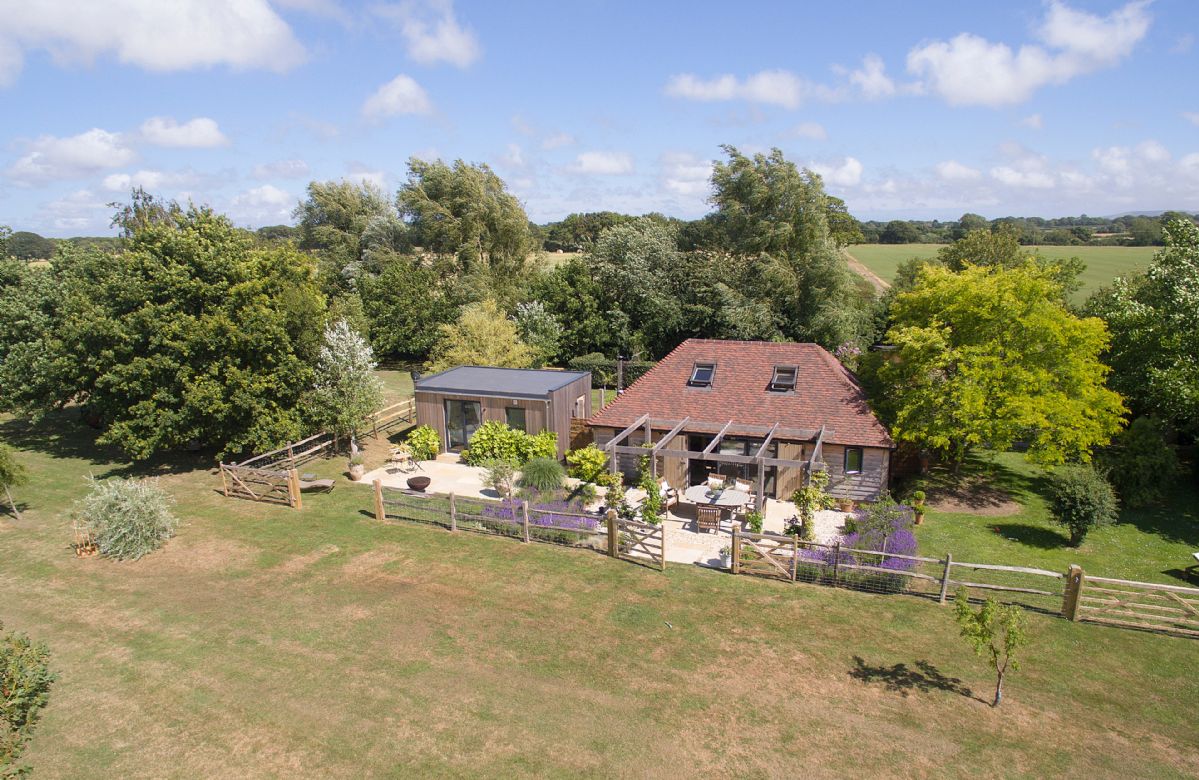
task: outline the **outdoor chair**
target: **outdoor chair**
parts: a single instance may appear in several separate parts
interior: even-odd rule
[[[735,489],[741,492],[749,493],[754,492],[751,483],[745,480],[737,479],[735,482]]]
[[[670,487],[666,480],[664,479],[659,481],[660,492],[663,502],[663,508],[667,510],[678,504],[679,498],[678,491]]]
[[[696,527],[699,532],[710,530],[719,532],[719,527],[722,513],[719,507],[711,506],[697,506],[696,513]]]

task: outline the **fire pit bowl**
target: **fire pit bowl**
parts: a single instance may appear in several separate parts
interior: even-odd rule
[[[410,489],[420,492],[424,492],[429,486],[431,482],[430,478],[426,476],[415,476],[407,479],[407,484]]]

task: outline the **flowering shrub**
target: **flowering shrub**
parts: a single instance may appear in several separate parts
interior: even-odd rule
[[[406,442],[410,449],[414,460],[419,461],[425,461],[435,459],[440,450],[440,437],[434,429],[427,425],[422,425],[410,431],[406,438]]]
[[[529,515],[530,537],[543,541],[572,545],[589,540],[599,526],[599,519],[586,514],[580,502],[550,497],[543,500],[535,491],[529,501]],[[484,528],[506,535],[517,536],[523,534],[524,512],[521,499],[508,499],[500,502],[488,504],[482,511]]]
[[[605,476],[609,460],[608,454],[593,444],[569,451],[566,455],[566,460],[569,465],[569,475],[586,482],[597,483]]]
[[[915,555],[919,545],[912,531],[914,516],[911,508],[896,502],[887,495],[870,506],[854,511],[852,531],[841,539],[842,547],[900,555]],[[916,561],[865,552],[842,553],[844,563],[866,565],[901,572],[909,572],[915,569]],[[886,592],[900,592],[905,585],[905,577],[875,572],[854,572],[851,579],[858,587]]]
[[[512,428],[501,421],[486,421],[475,431],[468,443],[468,448],[462,452],[462,460],[470,465],[481,465],[487,462],[501,460],[520,466],[534,458],[557,458],[557,434],[552,431],[543,431],[534,435]]]

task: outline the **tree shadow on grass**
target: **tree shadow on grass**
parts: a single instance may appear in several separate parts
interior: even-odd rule
[[[57,459],[71,459],[83,461],[95,467],[92,471],[95,478],[160,476],[213,468],[216,462],[212,452],[188,452],[176,451],[159,454],[145,461],[131,463],[119,448],[98,444],[96,439],[100,433],[81,421],[77,408],[52,411],[36,422],[23,418],[13,418],[0,422],[0,439],[19,449],[43,453]]]
[[[1053,530],[1039,526],[1016,523],[1002,523],[993,526],[994,530],[1004,538],[1032,547],[1043,549],[1062,549],[1070,546],[1069,537]]]
[[[849,676],[868,684],[880,682],[884,683],[886,690],[906,697],[912,692],[928,693],[936,691],[941,691],[983,701],[974,695],[971,689],[963,685],[961,679],[945,676],[933,665],[925,660],[916,661],[913,667],[901,663],[888,666],[867,664],[861,656],[853,656],[854,668],[848,672]]]

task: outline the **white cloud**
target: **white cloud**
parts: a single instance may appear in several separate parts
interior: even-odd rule
[[[541,141],[541,148],[544,150],[551,150],[563,147],[575,145],[576,139],[570,133],[560,132],[548,136]]]
[[[451,0],[407,0],[399,4],[376,7],[376,13],[391,19],[398,25],[407,45],[408,54],[416,62],[426,65],[446,62],[464,69],[481,57],[481,48],[475,35],[471,30],[462,27],[456,18]]]
[[[506,152],[500,158],[500,163],[508,168],[519,169],[526,167],[526,160],[524,156],[523,148],[519,144],[513,143],[508,144]]]
[[[1115,65],[1129,55],[1148,30],[1150,23],[1146,0],[1135,0],[1103,17],[1075,10],[1056,0],[1048,5],[1048,13],[1035,34],[1045,45],[1025,45],[1015,51],[1004,43],[995,43],[970,33],[962,33],[947,41],[933,41],[912,49],[907,56],[907,70],[923,78],[926,87],[953,105],[981,105],[994,107],[1022,102],[1043,86],[1064,83],[1076,77]]]
[[[840,165],[814,164],[810,166],[811,170],[819,174],[827,183],[844,187],[854,187],[860,183],[863,171],[863,164],[854,157],[846,156]]]
[[[51,136],[43,136],[27,144],[27,151],[7,171],[8,177],[21,184],[39,183],[57,179],[81,178],[106,169],[121,167],[133,161],[136,155],[123,136],[96,128],[74,136],[63,138]]]
[[[948,160],[938,163],[935,167],[937,174],[942,180],[949,181],[974,181],[982,178],[982,173],[978,170],[965,165],[954,160]]]
[[[139,187],[151,192],[156,192],[168,188],[180,188],[193,186],[198,182],[199,178],[193,171],[189,170],[175,172],[143,169],[132,173],[116,173],[106,176],[102,181],[103,187],[107,190],[117,192],[127,192],[132,189]]]
[[[100,56],[113,56],[120,62],[158,72],[165,72],[219,66],[237,69],[266,69],[283,73],[303,61],[307,54],[288,26],[264,0],[242,0],[238,2],[214,2],[210,0],[112,0],[108,2],[79,2],[75,0],[0,0],[0,17],[5,21],[0,31],[0,84],[11,83],[19,73],[25,51],[44,48],[58,65],[89,64]]]
[[[579,154],[571,170],[577,173],[592,175],[622,175],[632,173],[634,169],[633,159],[627,152],[609,151],[587,151]]]
[[[805,98],[821,90],[811,86],[803,79],[786,70],[765,70],[742,79],[727,74],[706,80],[692,74],[681,74],[671,77],[665,88],[666,94],[684,99],[709,102],[739,99],[750,102],[777,105],[791,109],[797,108]]]
[[[692,154],[684,152],[665,152],[661,158],[661,183],[664,189],[670,193],[688,198],[705,198],[710,190],[710,182],[712,163],[708,160],[701,159]]]
[[[307,176],[311,170],[308,165],[303,159],[287,159],[256,165],[251,174],[257,179],[280,179],[301,178]]]
[[[345,178],[350,181],[363,185],[373,186],[381,191],[386,191],[386,174],[382,171],[370,167],[358,162],[351,162],[348,167],[348,172]],[[420,158],[423,159],[435,159],[436,155],[432,158]]]
[[[805,138],[813,140],[822,141],[827,140],[828,136],[826,129],[820,124],[815,122],[804,122],[797,125],[788,132],[788,136],[795,138]]]
[[[885,66],[881,58],[875,54],[869,54],[863,60],[861,68],[850,73],[849,81],[859,89],[864,97],[868,99],[878,99],[893,96],[896,92],[896,86],[892,79],[886,75]]]
[[[1038,130],[1042,129],[1044,125],[1042,116],[1038,113],[1034,113],[1020,120],[1020,124],[1029,128]]]
[[[362,109],[363,116],[373,119],[402,114],[426,115],[432,113],[432,105],[425,90],[411,77],[401,74],[381,87],[364,102]]]
[[[1182,116],[1194,125],[1199,126],[1199,112],[1183,112]]]
[[[991,176],[998,181],[1009,186],[1042,189],[1053,188],[1055,184],[1054,178],[1049,174],[1039,171],[1023,171],[1007,166],[998,166],[991,169]]]
[[[57,232],[65,232],[76,235],[101,232],[108,228],[111,218],[111,209],[107,204],[107,198],[99,197],[89,189],[79,189],[39,207],[35,227],[44,227]]]
[[[141,124],[140,137],[147,143],[158,146],[188,148],[209,148],[228,145],[230,141],[220,130],[215,120],[205,117],[199,117],[182,124],[170,117],[152,117]]]
[[[244,224],[257,225],[273,224],[290,221],[297,199],[287,192],[268,183],[239,194],[230,201],[231,216],[237,221]]]

